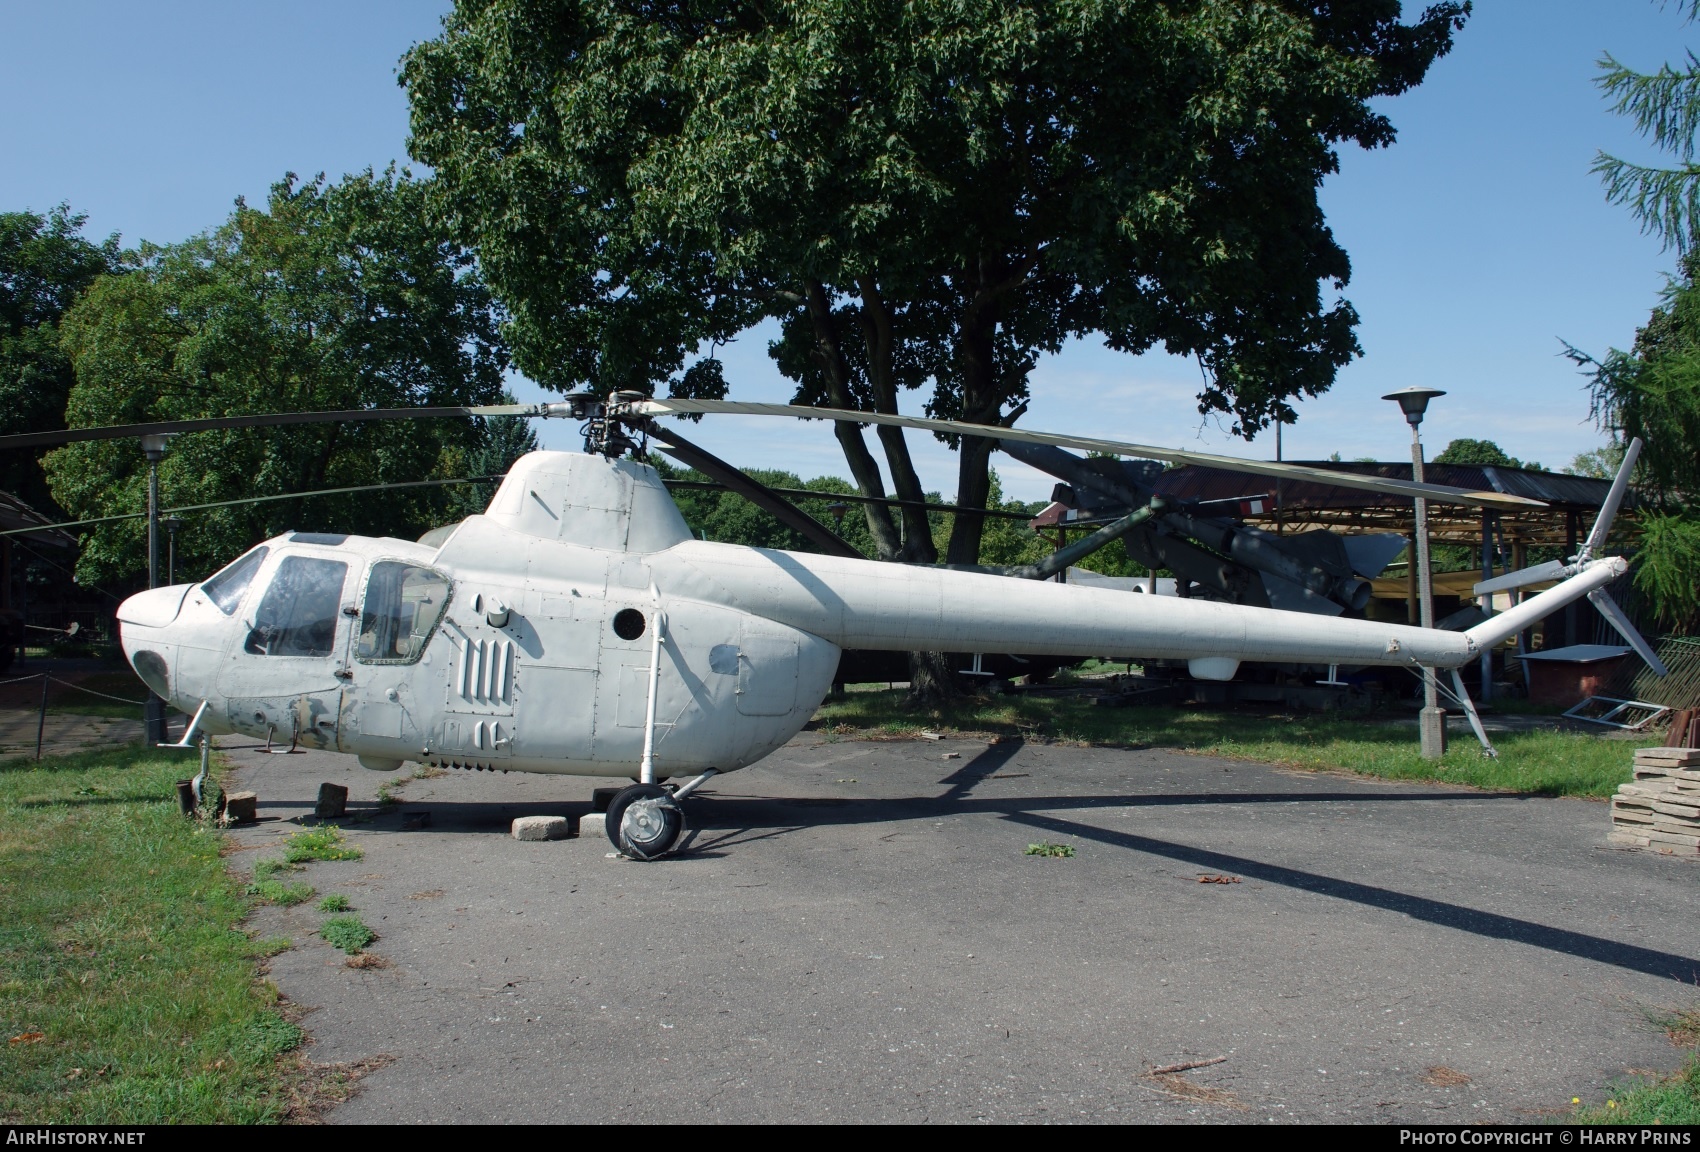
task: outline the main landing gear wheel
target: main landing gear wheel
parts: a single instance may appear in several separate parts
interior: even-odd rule
[[[623,789],[614,796],[608,807],[605,819],[605,830],[614,847],[630,858],[643,861],[655,860],[670,853],[676,846],[685,829],[683,813],[668,789],[656,784],[634,784]]]

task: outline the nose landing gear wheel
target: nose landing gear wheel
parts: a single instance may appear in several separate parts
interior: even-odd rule
[[[649,861],[665,856],[674,849],[685,829],[683,813],[667,789],[655,784],[635,784],[620,790],[610,802],[605,819],[605,829],[612,844],[618,851],[635,860]]]

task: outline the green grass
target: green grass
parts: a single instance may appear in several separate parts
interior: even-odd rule
[[[350,955],[355,955],[378,938],[376,933],[356,916],[342,915],[329,918],[320,926],[320,935],[326,942]]]
[[[1400,724],[1385,716],[1292,715],[1165,706],[1102,708],[1078,697],[1013,696],[969,699],[940,711],[907,711],[902,689],[852,693],[824,704],[814,717],[826,735],[899,736],[921,732],[993,734],[1088,745],[1162,747],[1312,770],[1343,770],[1392,779],[1419,779],[1544,795],[1606,796],[1631,777],[1632,749],[1658,742],[1652,735],[1640,742],[1601,739],[1586,733],[1538,731],[1491,734],[1500,758],[1487,760],[1472,737],[1454,735],[1442,761],[1425,761],[1420,757],[1414,718]]]
[[[318,906],[320,911],[329,913],[344,912],[350,910],[352,906],[351,902],[345,895],[332,893],[328,895],[321,900]]]
[[[253,942],[240,928],[250,905],[220,859],[221,836],[185,820],[177,811],[173,782],[184,773],[180,755],[132,748],[0,765],[0,1026],[19,1042],[0,1045],[0,1120],[23,1123],[245,1123],[280,1120],[288,1112],[299,1029],[278,1011],[275,989],[257,979],[258,959],[277,950],[278,941]]]
[[[1700,1125],[1700,1053],[1692,1053],[1683,1069],[1673,1076],[1662,1080],[1623,1081],[1613,1085],[1606,1103],[1600,1107],[1579,1109],[1572,1119],[1584,1124],[1659,1125]]]

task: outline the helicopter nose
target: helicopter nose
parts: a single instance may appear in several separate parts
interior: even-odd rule
[[[166,627],[176,620],[191,585],[185,585],[157,588],[138,593],[125,600],[118,608],[117,618],[121,624],[157,629]]]
[[[162,699],[172,700],[170,673],[174,646],[168,638],[168,631],[180,612],[190,586],[181,585],[149,590],[130,597],[119,606],[117,616],[120,626],[120,641],[126,656],[140,678]]]

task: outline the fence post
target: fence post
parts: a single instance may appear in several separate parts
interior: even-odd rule
[[[46,709],[47,705],[49,678],[47,674],[42,673],[42,689],[38,721],[38,727],[35,758],[37,762],[41,760]]]

